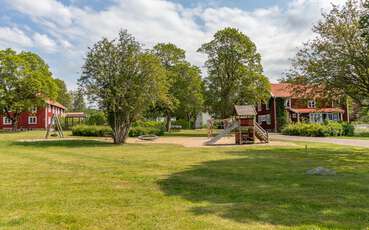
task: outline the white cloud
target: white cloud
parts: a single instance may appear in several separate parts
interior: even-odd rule
[[[97,11],[87,8],[78,8],[74,6],[67,6],[54,0],[40,0],[36,1],[18,0],[8,1],[9,5],[14,9],[28,16],[36,23],[40,24],[47,34],[43,34],[39,31],[33,36],[35,41],[42,49],[51,51],[60,50],[68,50],[58,55],[61,60],[58,65],[53,67],[59,76],[68,75],[70,86],[74,84],[83,61],[83,57],[88,47],[102,37],[115,38],[120,29],[126,29],[148,48],[159,42],[171,42],[185,49],[187,53],[188,60],[199,66],[203,66],[205,56],[196,52],[202,43],[209,41],[216,31],[227,26],[237,27],[255,42],[259,51],[262,55],[262,61],[266,75],[273,81],[281,77],[281,73],[289,67],[289,58],[292,58],[299,47],[312,36],[311,26],[319,20],[322,11],[330,8],[330,2],[337,4],[342,4],[346,0],[292,0],[285,9],[274,6],[248,11],[235,8],[223,7],[207,7],[187,8],[167,0],[116,0],[113,5],[103,10]]]
[[[46,52],[51,52],[56,51],[57,47],[57,45],[55,41],[47,35],[45,34],[36,33],[33,35],[33,39],[35,43],[36,47],[37,47]]]
[[[15,27],[0,27],[0,47],[3,48],[11,48],[18,49],[22,48],[31,47],[33,44],[32,40],[21,30]]]

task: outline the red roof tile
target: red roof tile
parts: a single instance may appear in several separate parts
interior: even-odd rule
[[[271,93],[273,97],[291,97],[293,95],[293,91],[292,86],[290,83],[279,83],[277,84],[271,84]]]

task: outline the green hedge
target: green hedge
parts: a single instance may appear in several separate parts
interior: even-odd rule
[[[111,136],[112,134],[112,130],[110,127],[106,126],[95,126],[83,125],[79,125],[72,128],[72,135],[75,136],[92,136],[96,137]],[[129,132],[129,136],[132,137],[136,137],[141,135],[145,135],[152,134],[160,136],[164,134],[164,129],[156,127],[147,127],[135,126],[137,127],[132,127]]]
[[[282,134],[286,135],[303,136],[313,136],[317,137],[334,136],[352,136],[354,132],[354,128],[351,124],[345,123],[332,122],[328,122],[324,124],[297,123],[289,124],[282,129]]]
[[[112,131],[110,127],[106,126],[80,125],[79,125],[72,128],[72,135],[75,136],[92,136],[97,137],[110,136],[112,135]]]

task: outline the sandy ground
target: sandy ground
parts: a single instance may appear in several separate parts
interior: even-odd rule
[[[209,139],[205,137],[160,137],[156,140],[150,141],[141,140],[137,138],[128,138],[126,143],[153,144],[174,144],[181,145],[185,147],[207,147],[211,148],[218,147],[228,147],[241,146],[235,144],[234,136],[229,136],[223,138],[213,145],[206,145],[206,143]],[[17,140],[20,142],[28,142],[51,141],[74,140],[85,140],[87,138],[75,137],[70,137],[66,138],[61,138],[39,139],[29,139]],[[284,141],[272,141],[269,143],[258,143],[251,145],[242,145],[245,146],[296,146],[296,144],[290,142]],[[101,141],[112,142],[111,138],[88,138],[87,140],[94,140]]]
[[[239,145],[235,145],[235,140],[233,136],[228,136],[230,137],[225,137],[223,138],[214,145],[206,145],[205,142],[209,140],[208,138],[204,137],[161,137],[153,141],[145,141],[135,138],[130,138],[128,139],[128,143],[138,143],[171,144],[176,144],[181,145],[187,147],[228,147],[241,146]],[[282,141],[273,141],[267,144],[263,143],[257,143],[254,145],[243,145],[244,146],[255,146],[255,145],[260,146],[297,146],[293,143]]]

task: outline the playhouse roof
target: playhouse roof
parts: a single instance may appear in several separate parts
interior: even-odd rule
[[[234,108],[235,112],[237,116],[255,116],[257,114],[255,109],[254,106],[250,105],[235,105]]]

